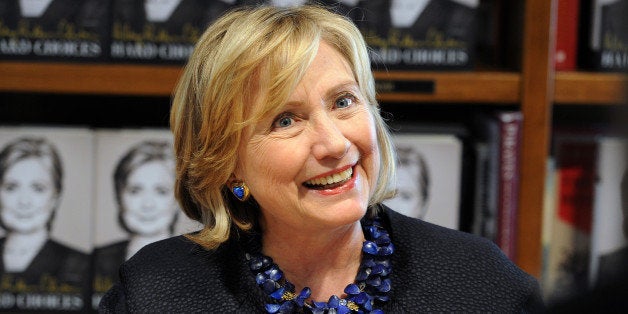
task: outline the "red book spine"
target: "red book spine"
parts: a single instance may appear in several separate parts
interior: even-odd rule
[[[520,166],[522,116],[521,112],[507,112],[498,114],[497,118],[500,122],[500,145],[498,199],[498,217],[497,244],[510,259],[514,260],[516,256],[516,234],[518,210],[519,192]]]
[[[560,174],[559,189],[559,202],[557,215],[560,220],[571,226],[575,229],[585,234],[590,235],[592,226],[592,215],[594,195],[594,186],[596,179],[596,173],[595,168],[597,156],[597,143],[576,143],[565,143],[560,146],[559,167]]]
[[[557,22],[556,35],[556,43],[554,59],[555,67],[556,70],[576,70],[577,50],[578,29],[579,11],[579,0],[558,0]]]

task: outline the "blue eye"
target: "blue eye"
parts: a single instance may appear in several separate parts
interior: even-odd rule
[[[348,96],[343,96],[336,100],[335,102],[335,106],[338,108],[346,108],[352,105],[353,104],[353,100],[350,96],[346,95]]]
[[[273,127],[278,128],[284,128],[288,127],[292,125],[294,121],[294,117],[292,114],[288,113],[284,113],[277,118],[273,124]]]

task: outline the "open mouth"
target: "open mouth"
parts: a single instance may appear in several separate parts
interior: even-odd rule
[[[345,183],[350,180],[353,174],[353,169],[354,168],[350,167],[345,170],[341,172],[321,178],[309,180],[303,183],[304,186],[311,189],[318,190],[332,189],[341,186]]]

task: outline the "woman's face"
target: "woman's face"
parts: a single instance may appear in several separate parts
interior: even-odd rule
[[[266,118],[246,130],[238,152],[239,158],[235,176],[246,183],[262,210],[262,225],[279,230],[302,232],[351,224],[363,217],[378,179],[380,160],[373,117],[355,80],[348,62],[335,50],[325,42],[321,42],[317,55],[278,116]],[[265,105],[256,103],[254,111]]]
[[[54,188],[53,179],[48,169],[41,159],[32,157],[24,159],[17,162],[8,168],[4,175],[0,188],[0,199],[1,217],[4,224],[10,231],[21,233],[30,233],[44,229],[54,210],[58,196]]]
[[[394,198],[386,200],[384,203],[388,206],[402,213],[415,218],[422,218],[425,214],[423,211],[423,205],[420,186],[420,169],[417,162],[404,165],[400,165],[397,170],[397,194]]]
[[[140,166],[129,174],[126,185],[122,192],[122,198],[123,218],[127,227],[135,233],[145,235],[151,235],[168,231],[176,213],[177,209],[172,188],[174,183],[173,173],[165,163],[161,161],[151,161]]]

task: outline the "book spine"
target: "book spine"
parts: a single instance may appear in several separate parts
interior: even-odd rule
[[[514,260],[516,256],[516,228],[518,211],[520,166],[521,142],[522,116],[521,112],[505,112],[496,114],[500,124],[500,135],[499,152],[500,156],[499,160],[498,195],[498,216],[497,243],[503,251],[510,259]]]
[[[575,70],[576,68],[578,37],[579,12],[580,1],[578,0],[558,0],[558,4],[556,36],[556,43],[554,59],[555,67],[556,70]]]
[[[552,224],[551,252],[549,253],[548,278],[548,297],[550,301],[559,301],[586,291],[588,284],[588,276],[592,219],[594,188],[596,177],[597,144],[594,139],[581,137],[572,139],[558,139],[556,144],[557,182],[557,208]]]

